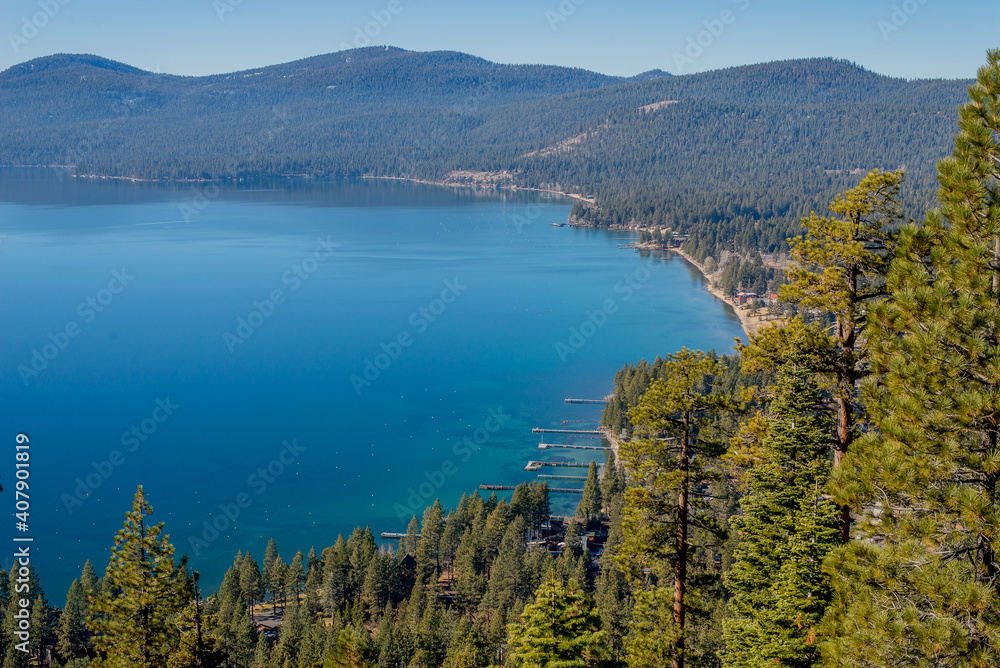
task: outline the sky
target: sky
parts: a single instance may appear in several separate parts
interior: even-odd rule
[[[183,75],[215,74],[275,64],[353,47],[385,44],[418,51],[455,50],[503,63],[539,63],[577,67],[625,77],[655,68],[682,74],[766,61],[829,56],[850,60],[878,73],[907,78],[973,78],[988,48],[1000,47],[1000,1],[987,0],[711,0],[699,2],[672,0],[493,0],[183,0],[1,0],[0,5],[0,71],[21,62],[56,53],[92,53],[148,70]]]

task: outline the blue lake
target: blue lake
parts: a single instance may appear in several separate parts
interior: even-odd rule
[[[732,310],[704,291],[702,278],[686,263],[617,248],[627,234],[550,226],[567,218],[571,202],[526,194],[488,195],[395,182],[282,181],[223,188],[79,181],[26,172],[0,174],[0,390],[7,454],[0,463],[1,501],[14,514],[14,435],[23,431],[31,436],[31,523],[35,566],[55,603],[89,557],[100,570],[140,483],[180,554],[187,554],[212,589],[239,549],[261,557],[268,537],[274,536],[283,557],[328,545],[357,525],[371,524],[373,531],[404,531],[410,513],[439,497],[447,507],[482,483],[511,484],[535,478],[523,465],[540,457],[532,427],[592,428],[600,422],[597,407],[565,405],[564,397],[602,397],[622,365],[687,347],[729,352],[741,329]],[[543,457],[587,461],[586,451],[549,451]],[[576,498],[554,496],[556,511],[568,511]],[[14,534],[12,516],[0,539]]]

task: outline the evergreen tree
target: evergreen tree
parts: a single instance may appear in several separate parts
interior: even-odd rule
[[[372,665],[372,661],[378,657],[372,645],[370,637],[365,630],[354,627],[349,627],[340,631],[335,643],[334,650],[325,665],[329,664],[335,668],[368,668]],[[384,665],[406,665],[404,664],[394,663]]]
[[[408,525],[405,537],[402,540],[403,548],[407,554],[416,556],[420,535],[420,526],[416,515],[413,515]]]
[[[531,591],[527,587],[528,581],[526,577],[525,560],[526,522],[519,515],[510,525],[501,543],[498,555],[492,566],[486,593],[481,604],[481,610],[488,616],[498,610],[512,610],[519,601],[523,602],[530,597]]]
[[[87,615],[88,604],[83,588],[78,580],[74,579],[68,592],[65,606],[60,617],[56,650],[64,663],[87,654],[87,630],[84,623]]]
[[[269,580],[272,593],[272,601],[276,610],[280,602],[280,606],[283,614],[285,608],[288,589],[288,567],[279,554],[270,566],[269,573]]]
[[[630,420],[646,439],[624,443],[621,452],[631,483],[626,493],[626,506],[623,517],[623,540],[618,560],[635,582],[655,583],[673,579],[673,625],[660,628],[665,637],[670,636],[672,645],[671,662],[674,668],[683,668],[685,652],[686,597],[693,530],[699,531],[705,545],[718,540],[724,533],[699,491],[706,483],[720,476],[711,466],[712,459],[724,453],[724,445],[714,437],[714,423],[719,413],[732,409],[732,401],[724,395],[711,393],[711,378],[725,370],[717,360],[703,353],[683,350],[664,359],[665,379],[654,381],[636,407],[629,411]],[[634,615],[641,615],[646,608],[637,606]],[[659,615],[660,608],[647,608]]]
[[[301,550],[296,552],[288,570],[288,592],[297,600],[304,584],[305,576],[304,565],[303,563],[304,559]]]
[[[564,547],[563,554],[571,555],[574,560],[583,555],[583,547],[581,541],[581,536],[580,523],[570,519],[565,530],[563,543]]]
[[[270,668],[271,664],[271,644],[266,638],[262,637],[257,642],[254,649],[253,668]]]
[[[610,506],[612,500],[615,496],[622,495],[625,489],[625,482],[622,472],[617,464],[614,452],[609,450],[607,453],[607,461],[601,482],[602,502],[605,507]]]
[[[276,596],[274,587],[271,578],[273,565],[278,556],[276,544],[273,538],[269,538],[262,563],[262,569],[261,573],[265,592],[265,596],[270,596],[273,602]]]
[[[422,569],[429,577],[433,577],[435,581],[441,572],[441,541],[444,530],[444,515],[442,506],[439,500],[435,500],[434,504],[425,510],[421,530],[416,556],[419,569]]]
[[[320,563],[314,546],[311,546],[309,551],[307,555],[307,573],[310,574],[315,570],[319,568]]]
[[[576,581],[570,581],[569,587],[564,587],[553,578],[536,590],[534,603],[527,605],[516,623],[509,626],[512,656],[517,665],[527,668],[586,668],[605,665],[607,654],[605,633],[601,630],[600,617],[579,590]]]
[[[89,610],[89,601],[88,597],[97,593],[99,586],[99,580],[93,566],[88,559],[84,565],[80,580],[81,592],[84,598],[87,602],[87,607]]]
[[[319,614],[321,610],[320,594],[322,585],[321,574],[321,569],[318,567],[310,569],[305,584],[305,597],[304,604],[310,615],[315,616]]]
[[[237,668],[249,668],[253,665],[257,644],[266,644],[266,640],[258,640],[256,631],[249,616],[245,614],[237,614],[233,618],[227,630],[228,640],[228,657]]]
[[[471,616],[473,612],[478,606],[486,590],[487,581],[484,573],[485,567],[485,560],[479,540],[473,535],[471,528],[466,528],[457,551],[455,561],[455,570],[454,587],[456,595],[455,602],[459,610]]]
[[[744,369],[749,372],[793,361],[829,378],[836,417],[837,437],[834,443],[834,467],[840,467],[859,430],[861,405],[858,401],[858,383],[868,375],[868,339],[860,335],[868,320],[868,313],[873,303],[888,296],[885,281],[895,241],[894,230],[902,219],[898,197],[903,173],[873,170],[856,187],[836,196],[829,209],[837,216],[831,218],[819,217],[814,213],[801,221],[806,233],[802,239],[790,239],[792,265],[785,271],[790,282],[780,288],[779,298],[803,309],[816,309],[834,318],[831,334],[822,322],[809,325],[799,318],[784,326],[767,327],[751,337],[748,345],[740,348],[745,360]],[[841,507],[841,536],[844,543],[850,539],[851,514],[848,506]]]
[[[254,620],[254,604],[262,600],[264,596],[264,587],[263,578],[256,562],[248,552],[243,559],[239,572],[239,587],[240,593],[243,599],[249,606],[251,620]]]
[[[620,495],[611,500],[609,511],[610,530],[601,559],[601,570],[595,598],[602,621],[602,626],[606,633],[609,652],[614,660],[624,659],[624,642],[629,630],[629,620],[631,616],[630,591],[626,577],[617,563],[615,558],[622,540],[622,532],[621,528],[623,500]]]
[[[282,615],[282,623],[277,644],[274,649],[272,661],[279,666],[296,666],[303,639],[307,632],[307,625],[303,615],[301,606],[294,599]]]
[[[726,575],[726,584],[732,595],[724,625],[725,650],[722,657],[725,668],[756,668],[764,665],[813,666],[820,661],[815,629],[830,599],[828,577],[820,570],[824,558],[839,542],[838,509],[822,495],[830,468],[827,457],[833,426],[829,415],[822,410],[823,397],[807,372],[790,369],[780,374],[769,409],[763,439],[755,448],[758,461],[745,475],[746,494],[741,501],[742,513],[732,518],[730,526],[740,534],[735,563]]]
[[[347,603],[350,590],[350,554],[346,542],[341,535],[337,540],[330,553],[328,564],[325,568],[326,578],[325,584],[326,594],[326,604],[330,614],[343,611]]]
[[[184,558],[177,564],[173,558],[174,549],[163,532],[163,523],[148,526],[146,518],[153,512],[140,485],[123,528],[117,534],[105,578],[109,585],[108,590],[92,603],[88,626],[93,633],[95,646],[103,658],[93,662],[97,668],[159,667],[166,664],[171,654],[177,650],[179,635],[174,621],[187,602],[190,586]]]
[[[205,614],[205,610],[211,607],[210,602],[202,603],[198,582],[200,575],[196,572],[188,578],[189,593],[188,602],[173,622],[178,632],[178,642],[167,663],[167,668],[222,668],[229,662],[219,638],[221,630],[218,625],[218,617],[213,614]]]
[[[602,512],[602,496],[596,463],[591,460],[581,500],[578,505],[576,511],[576,516],[582,518],[589,528],[595,521],[599,522]]]
[[[880,381],[866,395],[877,428],[844,464],[851,476],[837,472],[834,486],[862,517],[858,532],[865,538],[833,553],[829,565],[834,593],[826,628],[828,666],[984,666],[1000,664],[1000,600],[997,590],[1000,507],[997,502],[998,446],[1000,439],[1000,219],[1000,138],[1000,51],[992,50],[969,91],[970,101],[962,107],[953,155],[938,164],[941,211],[930,215],[922,226],[908,226],[902,233],[887,283],[893,297],[876,308],[868,332],[872,342],[872,366]]]

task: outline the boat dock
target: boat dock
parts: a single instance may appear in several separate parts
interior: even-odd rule
[[[585,399],[565,398],[564,403],[569,404],[600,404],[602,405],[607,403],[608,399]]]
[[[539,443],[538,448],[541,450],[545,450],[551,448],[585,449],[586,450],[609,450],[613,449],[609,446],[576,445],[572,444],[555,444]]]
[[[566,467],[589,468],[590,463],[574,462],[558,462],[536,461],[529,461],[525,467],[524,471],[536,471],[542,467]]]
[[[479,487],[480,490],[489,491],[507,491],[516,489],[516,486],[510,485],[495,485],[481,484]],[[582,494],[583,489],[567,488],[553,488],[551,487],[547,489],[551,493],[569,493]]]
[[[577,430],[557,429],[537,428],[538,427],[532,429],[532,433],[536,433],[543,434],[548,433],[572,435],[580,435],[594,437],[604,437],[606,433],[602,430]]]

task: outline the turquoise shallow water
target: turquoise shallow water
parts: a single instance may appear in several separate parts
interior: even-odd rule
[[[532,195],[493,197],[400,183],[283,181],[214,191],[198,187],[76,182],[10,172],[0,174],[0,389],[3,425],[11,446],[0,462],[1,502],[13,511],[13,436],[23,430],[33,439],[31,531],[36,567],[56,600],[89,557],[102,568],[137,484],[142,484],[174,543],[213,587],[238,549],[262,556],[267,537],[274,536],[283,555],[332,544],[338,533],[369,523],[375,531],[403,531],[411,509],[440,498],[447,506],[482,483],[514,483],[535,478],[522,470],[526,460],[540,458],[533,426],[592,428],[600,421],[596,407],[564,405],[563,397],[603,397],[621,365],[686,347],[729,351],[741,330],[733,312],[702,289],[702,279],[680,259],[663,259],[616,248],[624,234],[553,227],[548,222],[565,220],[571,204]],[[586,461],[587,456],[549,450],[544,457]]]

